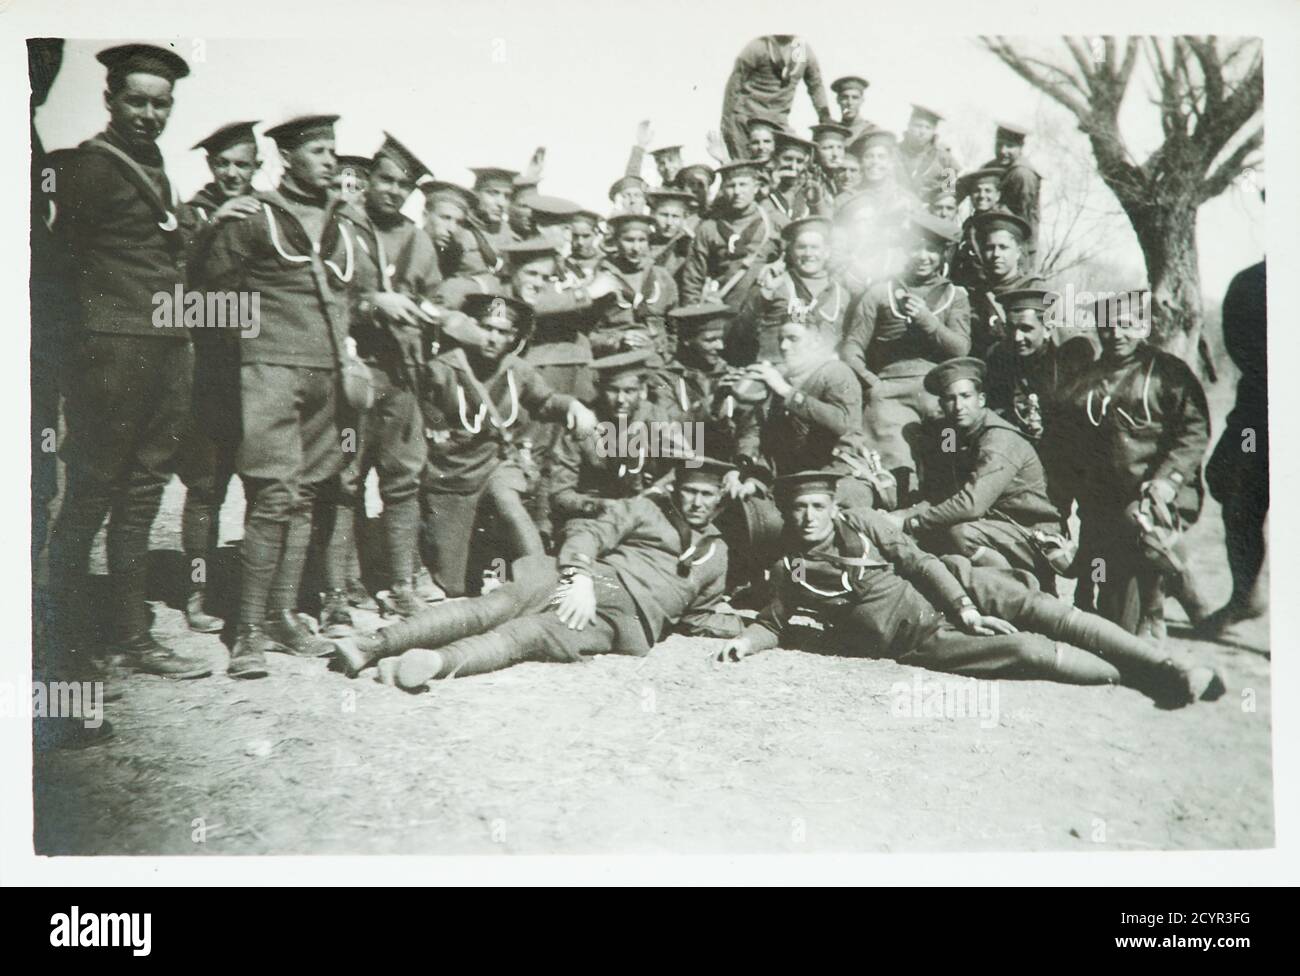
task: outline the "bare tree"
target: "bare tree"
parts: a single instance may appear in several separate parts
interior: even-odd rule
[[[1069,60],[1064,66],[1032,55],[1028,48],[1004,37],[981,37],[981,43],[1019,76],[1069,110],[1090,142],[1100,176],[1119,201],[1139,240],[1153,294],[1153,327],[1164,341],[1199,337],[1203,318],[1196,238],[1198,207],[1221,193],[1258,162],[1263,141],[1263,50],[1259,40],[1185,36],[1166,38],[1065,37],[1061,38]],[[1130,153],[1119,127],[1120,109],[1140,59],[1148,65],[1155,88],[1152,99],[1160,114],[1163,142],[1141,163]]]

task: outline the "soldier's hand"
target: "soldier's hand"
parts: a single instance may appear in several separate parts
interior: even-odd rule
[[[782,397],[787,396],[792,389],[791,384],[786,380],[777,367],[766,361],[760,361],[748,367],[747,372],[750,377],[767,385],[773,392]]]
[[[977,608],[968,607],[961,612],[959,619],[962,630],[967,633],[976,636],[988,636],[1012,634],[1017,632],[1017,628],[1009,622],[994,616],[981,614]]]
[[[579,401],[573,399],[568,409],[566,421],[567,427],[582,436],[588,436],[594,432],[599,422],[594,412]]]
[[[614,293],[618,290],[618,284],[613,275],[605,271],[600,271],[594,275],[591,281],[586,287],[587,292],[592,300],[602,298]]]
[[[408,296],[395,292],[381,291],[373,294],[370,300],[377,314],[389,321],[410,325],[418,324],[425,318],[418,305]]]
[[[260,208],[260,204],[253,196],[240,196],[227,200],[213,213],[213,223],[220,223],[227,220],[241,220],[257,212]]]
[[[649,148],[653,137],[653,130],[650,120],[644,120],[638,123],[636,131],[636,144],[640,149],[645,150]]]
[[[622,340],[623,347],[630,350],[649,346],[653,344],[653,338],[649,335],[643,332],[637,331],[633,331],[625,334]]]
[[[562,589],[556,603],[555,612],[559,620],[572,630],[580,631],[596,619],[597,602],[592,577],[584,574],[574,574]]]
[[[742,637],[730,640],[719,650],[712,655],[712,660],[717,663],[738,663],[746,657],[754,653],[749,641]]]
[[[744,498],[755,494],[759,489],[761,483],[754,479],[747,479],[742,482],[738,471],[733,469],[725,475],[722,484],[723,489],[726,495],[731,498]]]
[[[1177,495],[1177,488],[1169,479],[1152,479],[1145,487],[1145,493],[1151,497],[1167,506],[1171,506],[1174,502]]]
[[[710,156],[720,164],[725,164],[730,160],[723,140],[720,134],[717,130],[711,130],[706,133],[706,150]]]

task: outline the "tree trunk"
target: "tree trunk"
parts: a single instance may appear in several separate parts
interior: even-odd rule
[[[1146,264],[1149,284],[1152,292],[1153,342],[1192,361],[1196,341],[1200,335],[1203,315],[1196,236],[1197,210],[1191,201],[1161,200],[1141,207],[1130,215]]]

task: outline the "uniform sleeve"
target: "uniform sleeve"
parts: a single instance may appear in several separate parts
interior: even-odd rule
[[[745,626],[741,634],[755,652],[777,647],[790,615],[784,597],[784,568],[778,563],[771,572],[770,596],[767,603],[760,610],[756,619]]]
[[[1035,221],[1034,207],[1039,191],[1039,178],[1031,167],[1018,165],[1008,170],[1000,184],[1002,204],[1014,213],[1031,222]]]
[[[646,516],[643,506],[654,504],[641,497],[627,500],[610,502],[599,516],[571,520],[565,527],[565,536],[557,557],[557,564],[562,568],[572,567],[589,571],[599,559],[614,549],[636,529],[645,522]]]
[[[820,123],[828,123],[831,119],[823,77],[818,58],[810,46],[805,43],[807,61],[804,74],[805,85],[816,112]]]
[[[251,237],[254,232],[266,233],[265,217],[260,213],[241,220],[226,221],[215,227],[209,245],[201,256],[196,256],[191,272],[208,287],[217,290],[245,290],[245,270],[251,258]]]
[[[862,404],[861,390],[852,371],[845,369],[835,369],[826,375],[813,391],[793,392],[785,399],[786,409],[790,414],[831,432],[838,438],[861,430]]]
[[[572,432],[566,432],[557,442],[549,463],[548,478],[549,499],[552,510],[565,519],[588,517],[592,514],[592,502],[596,501],[595,496],[579,491],[582,451],[577,436]]]
[[[100,153],[84,150],[69,154],[48,166],[53,169],[54,190],[53,194],[54,218],[51,229],[56,235],[73,240],[80,234],[103,223],[112,211],[106,190],[114,176],[111,162]]]
[[[1162,358],[1162,364],[1166,365],[1166,374],[1161,383],[1161,409],[1164,419],[1159,455],[1161,459],[1151,477],[1155,479],[1167,479],[1179,485],[1195,483],[1209,442],[1210,431],[1208,407],[1202,385],[1186,365],[1172,357]]]
[[[914,586],[934,604],[948,612],[953,612],[970,599],[961,584],[937,557],[918,548],[914,542],[882,517],[873,512],[858,510],[846,516],[851,526],[864,533],[900,576]]]
[[[1011,485],[1021,466],[1013,454],[1006,449],[1009,445],[999,444],[1003,439],[995,434],[982,439],[975,466],[965,483],[955,494],[916,515],[916,526],[921,529],[944,527],[985,517]],[[1007,431],[1007,438],[1018,436]],[[1033,450],[1026,445],[1024,450]]]
[[[714,609],[724,601],[728,555],[725,544],[718,539],[714,544],[722,550],[715,558],[718,563],[692,603],[683,614],[678,629],[682,632],[691,636],[722,638],[733,638],[739,636],[744,628],[744,621],[734,613],[721,613]]]
[[[526,364],[517,364],[514,368],[519,385],[518,393],[520,402],[530,413],[543,420],[550,421],[562,421],[566,419],[569,407],[574,401],[573,397],[554,392],[536,369]]]
[[[846,331],[846,335],[841,346],[841,358],[856,376],[863,390],[868,391],[878,383],[879,379],[867,366],[867,351],[870,346],[876,326],[876,311],[879,306],[870,290],[856,305]]]
[[[631,148],[625,170],[625,176],[640,178],[646,153],[640,146],[634,144]]]
[[[682,289],[681,297],[684,304],[692,304],[699,301],[708,275],[709,248],[706,229],[702,227],[696,233],[688,255],[680,273]]]
[[[931,313],[924,315],[917,323],[929,341],[934,354],[941,359],[954,358],[964,356],[969,352],[971,344],[971,311],[969,299],[964,288],[953,285],[953,300],[941,318]]]

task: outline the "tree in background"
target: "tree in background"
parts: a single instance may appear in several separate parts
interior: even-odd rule
[[[1090,143],[1099,174],[1117,198],[1139,241],[1152,291],[1153,327],[1159,340],[1175,348],[1196,340],[1204,358],[1202,300],[1196,238],[1197,210],[1259,164],[1263,139],[1263,60],[1260,40],[1185,36],[1168,38],[1062,37],[1069,60],[1063,65],[1037,56],[1028,43],[988,36],[980,38],[985,47],[1027,82],[1069,110]],[[1139,163],[1126,144],[1119,125],[1120,110],[1140,61],[1154,86],[1152,102],[1159,112],[1163,142]]]

